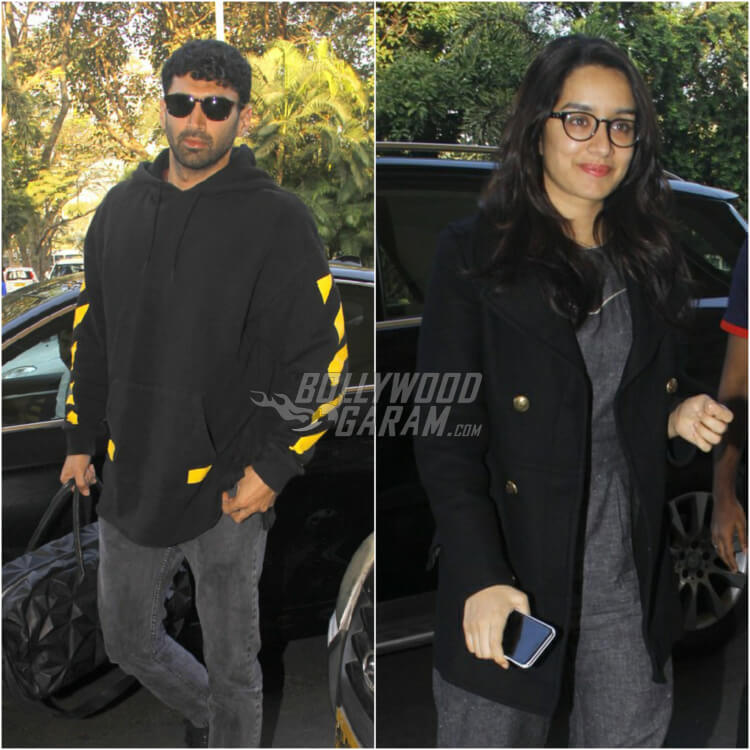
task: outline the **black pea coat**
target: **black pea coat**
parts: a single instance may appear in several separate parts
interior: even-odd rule
[[[482,385],[475,402],[453,406],[443,436],[420,437],[414,442],[418,466],[434,514],[440,548],[435,663],[442,677],[478,695],[538,714],[551,715],[558,700],[570,627],[577,546],[581,538],[588,472],[591,388],[572,324],[552,311],[535,279],[527,279],[499,292],[484,280],[467,277],[461,270],[476,267],[491,247],[492,235],[485,220],[480,217],[451,226],[441,237],[427,297],[419,345],[419,372],[482,372]],[[641,593],[644,638],[652,661],[654,680],[663,681],[662,668],[680,631],[680,611],[675,578],[669,554],[665,480],[668,442],[681,442],[678,453],[689,447],[684,441],[667,441],[667,421],[679,391],[678,352],[680,348],[675,330],[650,308],[634,283],[627,283],[633,330],[632,345],[615,402],[617,428],[635,493],[632,512],[633,550]],[[490,660],[477,659],[466,648],[462,626],[464,603],[468,596],[495,583],[513,585],[528,594],[532,614],[556,626],[559,634],[546,656],[532,668],[503,670]],[[459,425],[476,425],[482,429],[474,437],[449,435]]]

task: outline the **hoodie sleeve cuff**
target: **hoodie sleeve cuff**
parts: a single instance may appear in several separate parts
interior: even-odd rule
[[[73,429],[65,430],[67,449],[66,455],[85,454],[93,456],[96,451],[96,433],[79,427]]]
[[[292,477],[302,473],[302,469],[292,457],[284,455],[276,448],[269,448],[257,459],[252,464],[254,470],[267,485],[277,494],[281,492]],[[287,448],[285,452],[290,453]]]

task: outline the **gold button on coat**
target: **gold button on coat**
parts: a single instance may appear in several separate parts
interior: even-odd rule
[[[518,395],[513,398],[513,406],[516,411],[521,412],[525,412],[529,409],[530,403],[528,397],[524,395]]]
[[[666,385],[666,389],[667,393],[671,394],[675,393],[678,389],[678,381],[674,376],[667,381]]]
[[[508,480],[505,485],[505,492],[508,494],[514,495],[518,494],[518,488],[515,482]]]

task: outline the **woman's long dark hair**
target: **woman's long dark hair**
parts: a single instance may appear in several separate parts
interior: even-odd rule
[[[529,67],[516,97],[514,112],[507,124],[499,150],[499,167],[484,192],[481,201],[482,210],[499,231],[500,241],[481,273],[492,275],[501,286],[530,271],[539,279],[553,309],[579,325],[600,300],[600,273],[591,258],[574,242],[568,221],[561,216],[546,195],[539,144],[544,128],[570,72],[583,66],[594,65],[621,71],[628,80],[634,98],[639,139],[625,178],[606,200],[593,228],[596,241],[607,245],[620,273],[638,282],[652,305],[671,321],[681,316],[683,309],[675,309],[675,298],[684,306],[687,271],[682,255],[674,241],[671,223],[667,216],[672,194],[658,158],[660,137],[654,107],[645,83],[627,55],[605,39],[574,35],[557,39],[545,47]]]

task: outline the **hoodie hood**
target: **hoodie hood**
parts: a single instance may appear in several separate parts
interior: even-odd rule
[[[145,275],[149,272],[155,246],[162,247],[169,258],[170,273],[168,278],[172,281],[176,272],[183,239],[190,226],[190,221],[202,197],[229,192],[243,192],[261,189],[278,189],[277,185],[266,172],[256,167],[256,161],[252,150],[246,145],[232,148],[229,163],[222,169],[187,190],[182,190],[164,180],[163,176],[169,165],[169,149],[164,149],[153,162],[142,162],[132,177],[133,184],[152,192],[155,204],[151,229],[149,248],[140,271]],[[168,231],[160,231],[159,222],[167,219]]]
[[[183,191],[163,179],[163,175],[169,166],[169,149],[164,149],[153,162],[141,162],[133,176],[133,180],[137,183],[174,190],[181,193],[214,193],[229,190],[254,189],[259,181],[265,185],[276,185],[268,174],[257,167],[255,157],[251,149],[244,145],[232,148],[229,163],[223,168],[206,179],[198,183],[191,188]]]

